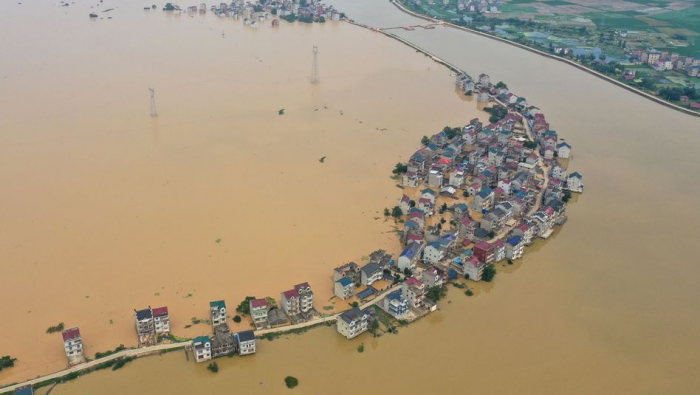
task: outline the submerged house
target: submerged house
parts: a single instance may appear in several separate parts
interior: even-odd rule
[[[62,336],[64,344],[64,349],[70,366],[86,362],[86,359],[84,353],[82,339],[79,328],[75,327],[62,331]]]
[[[351,339],[368,330],[369,322],[370,315],[368,309],[362,310],[357,307],[355,307],[343,313],[338,317],[336,327],[338,332],[348,339]]]
[[[193,339],[192,348],[196,363],[204,362],[212,359],[211,348],[211,342],[209,336],[200,336]]]

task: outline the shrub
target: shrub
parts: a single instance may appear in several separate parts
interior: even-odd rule
[[[0,358],[0,371],[4,370],[2,369],[13,367],[16,360],[18,359],[14,358],[13,358],[8,355],[7,355]]]
[[[491,282],[494,278],[496,274],[496,268],[492,265],[488,265],[484,270],[484,271],[482,275],[482,279],[487,282]]]
[[[64,330],[64,323],[62,322],[55,326],[50,326],[46,331],[46,333],[52,334],[50,333],[60,332]]]
[[[364,351],[364,343],[362,343],[358,346],[357,350],[359,353],[363,353]]]
[[[298,385],[298,379],[292,376],[287,376],[284,380],[287,387],[287,388],[292,389]]]
[[[249,311],[250,307],[249,302],[257,298],[254,296],[248,296],[237,306],[236,311],[244,315],[247,315],[251,312]]]
[[[207,369],[214,373],[217,373],[219,370],[218,364],[215,362],[211,362],[207,367]]]
[[[473,296],[473,291],[471,289],[467,289],[467,291],[465,291],[465,295],[469,296]]]
[[[240,323],[241,321],[241,317],[238,315],[236,315],[233,317],[233,321],[237,323]]]

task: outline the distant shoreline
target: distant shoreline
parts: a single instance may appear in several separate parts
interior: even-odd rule
[[[509,40],[466,27],[461,26],[445,21],[433,18],[426,15],[417,13],[408,9],[397,0],[391,0],[389,1],[401,11],[417,18],[467,32],[472,33],[526,50],[533,53],[558,61],[565,63],[607,81],[636,94],[672,109],[676,110],[695,117],[700,117],[700,113],[677,105],[666,101],[658,97],[623,83],[568,59],[556,56],[528,46]]]

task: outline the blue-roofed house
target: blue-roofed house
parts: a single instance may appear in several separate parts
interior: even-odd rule
[[[489,187],[484,187],[474,198],[474,203],[473,203],[475,211],[490,210],[494,203],[494,191]]]
[[[505,244],[506,252],[506,258],[510,260],[514,260],[518,259],[523,256],[524,252],[524,239],[520,236],[516,235],[508,239]]]
[[[561,142],[557,147],[557,156],[561,158],[567,159],[570,157],[571,151],[571,145],[565,142]]]
[[[423,248],[422,244],[415,242],[411,242],[402,252],[399,257],[397,263],[399,270],[411,269],[411,270],[415,268],[416,263],[420,258]]]
[[[370,313],[368,309],[362,310],[357,307],[355,307],[341,314],[338,318],[336,324],[337,331],[348,339],[351,339],[359,335],[367,330],[369,326]]]
[[[370,262],[361,268],[361,283],[368,286],[377,281],[381,280],[383,274],[383,270],[381,268],[378,264],[374,262]]]
[[[447,249],[444,245],[437,241],[431,243],[425,248],[424,253],[424,259],[434,264],[440,262],[446,256]]]
[[[579,193],[583,192],[584,183],[583,183],[582,179],[582,175],[577,172],[573,172],[575,173],[570,174],[568,178],[567,179],[567,187],[570,191],[575,192],[579,192]]]
[[[401,290],[395,290],[387,295],[384,299],[382,307],[388,313],[397,319],[401,319],[405,318],[409,311],[409,304],[407,299],[402,294]]]
[[[369,298],[374,295],[378,294],[378,292],[374,287],[370,286],[367,287],[367,288],[357,293],[357,297],[361,300],[365,300]]]
[[[336,281],[334,287],[334,294],[338,297],[345,300],[353,296],[354,292],[355,286],[351,278],[345,277]]]

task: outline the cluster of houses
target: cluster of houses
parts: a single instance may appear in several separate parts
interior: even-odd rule
[[[401,240],[406,247],[396,261],[399,269],[413,271],[427,267],[423,277],[411,282],[416,285],[415,295],[420,295],[419,282],[439,283],[440,279],[448,279],[451,268],[477,282],[487,266],[505,259],[515,260],[523,256],[524,246],[534,243],[536,239],[549,237],[556,226],[566,222],[565,202],[572,192],[582,192],[584,185],[581,175],[576,172],[569,174],[565,164],[571,156],[571,145],[559,138],[557,131],[551,130],[544,114],[521,97],[509,92],[505,84],[492,84],[488,75],[482,73],[476,81],[465,75],[457,75],[456,84],[461,90],[478,92],[480,102],[492,102],[507,113],[498,121],[485,125],[475,118],[462,128],[448,128],[430,137],[423,146],[410,157],[402,182],[403,187],[415,190],[415,194],[402,196],[398,205],[404,215]],[[400,297],[397,293],[383,302],[394,312],[404,311],[403,298],[412,303],[410,290],[402,290]],[[442,215],[440,223],[430,225],[430,220],[439,210]],[[449,219],[450,228],[442,228],[447,222],[446,215]]]
[[[184,12],[191,13],[206,13],[208,10],[220,17],[229,17],[238,20],[243,20],[245,24],[254,27],[258,27],[260,22],[265,21],[276,16],[283,18],[293,17],[305,19],[311,21],[324,21],[327,19],[337,21],[341,20],[341,14],[332,7],[322,4],[316,0],[308,0],[304,1],[294,0],[270,1],[258,1],[234,0],[229,3],[225,3],[215,4],[208,7],[206,3],[190,6],[183,9],[176,5],[171,5],[171,8],[165,9],[180,13]],[[280,22],[273,18],[272,25],[277,26]]]
[[[205,362],[215,358],[236,353],[240,355],[248,355],[256,352],[256,342],[254,331],[250,330],[232,333],[228,325],[227,307],[224,300],[220,300],[210,302],[210,314],[213,332],[212,336],[205,335],[194,338],[192,342],[192,349],[196,363]]]
[[[700,73],[700,57],[682,56],[677,53],[670,53],[666,50],[657,50],[653,48],[648,48],[645,50],[637,50],[632,52],[631,55],[638,59],[640,63],[646,64],[658,71],[676,70],[684,72],[693,77],[697,77]]]

